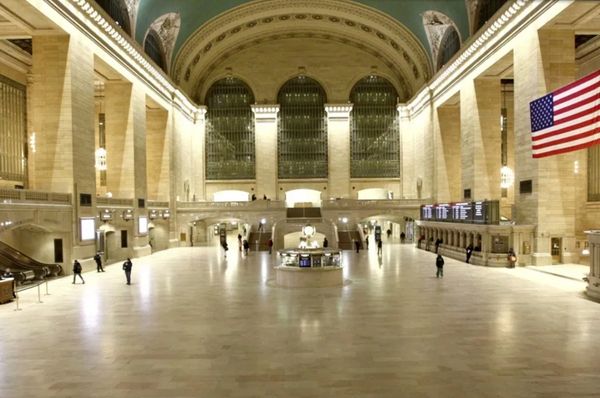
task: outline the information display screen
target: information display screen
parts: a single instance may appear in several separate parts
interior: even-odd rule
[[[434,219],[433,214],[433,205],[425,205],[421,206],[421,219],[424,220],[432,220]]]
[[[472,207],[471,203],[467,202],[463,202],[459,203],[454,203],[452,206],[452,220],[455,222],[469,222],[472,217]]]
[[[481,202],[474,202],[473,205],[473,211],[472,222],[474,223],[481,224],[485,224],[486,218],[486,213],[487,207],[485,202],[479,201]]]
[[[477,201],[471,202],[446,203],[431,205],[421,205],[421,220],[426,221],[433,221],[463,223],[488,224],[499,224],[499,201]]]
[[[438,221],[450,221],[451,219],[451,208],[450,204],[439,204],[435,205],[435,219]]]
[[[299,264],[300,267],[311,267],[311,260],[309,255],[300,255]]]

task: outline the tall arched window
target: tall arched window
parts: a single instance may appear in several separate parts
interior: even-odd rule
[[[238,179],[255,179],[255,149],[254,116],[250,105],[254,103],[254,95],[248,86],[240,79],[229,77],[213,83],[206,96],[207,111],[206,118],[206,179],[211,180]]]
[[[280,90],[278,96],[278,101],[280,105],[279,117],[278,154],[279,178],[285,179],[294,178],[326,178],[328,174],[328,151],[326,117],[325,113],[326,93],[319,83],[307,76],[298,76],[285,83]]]
[[[507,0],[487,0],[485,1],[480,1],[477,6],[475,14],[475,18],[474,27],[473,33],[477,32],[481,27],[485,25],[488,20],[502,7]]]
[[[96,0],[96,3],[109,14],[109,15],[125,32],[131,36],[131,32],[130,17],[124,0]]]
[[[155,30],[151,29],[148,33],[145,39],[144,44],[144,50],[147,55],[163,70],[165,70],[166,63],[165,60],[165,56],[161,40],[158,34]]]
[[[387,79],[377,76],[371,75],[360,80],[353,88],[350,95],[353,106],[351,114],[351,178],[365,178],[400,177],[400,142],[397,112],[397,102],[398,94],[394,86]]]
[[[455,28],[451,26],[446,31],[443,37],[440,42],[439,50],[437,58],[437,68],[438,70],[443,66],[459,51],[461,43],[460,42],[460,38]]]

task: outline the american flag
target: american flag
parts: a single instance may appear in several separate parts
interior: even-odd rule
[[[532,138],[532,150],[533,158],[540,158],[586,148],[600,143],[600,70],[595,72],[530,103]]]

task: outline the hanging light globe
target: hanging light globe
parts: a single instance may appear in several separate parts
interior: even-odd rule
[[[512,186],[514,182],[514,173],[511,168],[507,166],[503,166],[500,171],[501,175],[501,188],[506,189]]]

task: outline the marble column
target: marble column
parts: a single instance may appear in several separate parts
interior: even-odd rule
[[[587,279],[588,279],[588,285],[586,289],[587,295],[596,299],[600,299],[600,230],[586,232],[588,238],[590,255],[589,253],[590,269]]]
[[[278,147],[277,143],[278,127],[278,122],[277,115],[279,111],[279,105],[252,105],[252,110],[255,116],[255,138],[256,168],[256,185],[255,189],[256,195],[260,198],[264,195],[273,199],[277,199],[278,165]]]
[[[197,113],[195,133],[193,136],[193,167],[195,172],[194,177],[194,194],[191,198],[194,199],[194,195],[196,200],[206,200],[205,187],[205,156],[206,122],[206,118],[207,106],[200,106]]]
[[[500,186],[501,151],[500,117],[501,113],[501,92],[500,79],[481,78],[466,82],[461,86],[460,99],[460,130],[462,173],[462,189],[471,189],[471,200],[495,199],[499,201],[501,195]]]
[[[31,133],[35,133],[36,151],[30,153],[31,160],[29,173],[31,189],[65,193],[71,193],[73,197],[74,221],[72,231],[73,253],[67,244],[65,256],[67,263],[74,258],[92,257],[95,251],[94,240],[82,241],[79,232],[79,218],[84,217],[96,217],[95,203],[96,191],[95,171],[94,98],[94,56],[92,50],[80,38],[63,35],[39,35],[32,38],[33,51],[29,93],[31,115],[28,115],[31,125]],[[81,201],[82,195],[89,195],[91,202]]]
[[[328,169],[329,181],[328,179],[329,192],[328,196],[336,198],[350,198],[350,159],[351,155],[350,140],[350,114],[353,104],[326,104],[325,108],[327,115],[328,141]]]
[[[522,36],[514,50],[514,94],[515,108],[522,111],[515,114],[515,184],[528,180],[532,181],[533,193],[515,195],[516,222],[520,224],[533,224],[537,226],[533,243],[532,265],[546,265],[552,263],[551,248],[551,238],[562,238],[561,259],[563,263],[575,262],[577,256],[575,246],[576,224],[576,208],[585,206],[585,199],[577,202],[576,189],[578,184],[585,184],[573,169],[576,160],[581,165],[585,164],[585,151],[579,151],[537,159],[532,158],[531,139],[530,102],[576,80],[577,65],[575,59],[575,49],[574,32],[566,29],[549,30],[545,29],[537,30],[529,28],[523,32]]]

